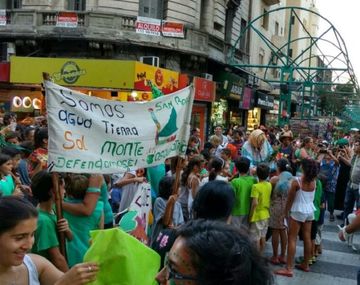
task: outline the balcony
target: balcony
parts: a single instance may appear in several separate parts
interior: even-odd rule
[[[280,0],[263,0],[264,3],[269,6],[273,5],[281,3],[280,2]]]
[[[61,27],[57,26],[59,11],[50,11],[28,10],[16,9],[18,10],[7,10],[7,25],[0,27],[0,37],[5,38],[15,38],[49,39],[53,38],[60,39],[82,39],[91,41],[112,42],[116,43],[123,42],[138,45],[156,47],[166,49],[177,50],[183,52],[197,54],[203,56],[208,56],[209,49],[208,44],[209,40],[208,35],[200,31],[189,28],[185,29],[185,39],[174,38],[158,36],[149,36],[137,33],[135,29],[136,17],[123,15],[112,13],[91,11],[77,12],[77,23],[72,23],[73,27]]]

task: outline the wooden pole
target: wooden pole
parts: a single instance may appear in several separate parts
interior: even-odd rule
[[[63,218],[62,209],[62,196],[60,192],[59,181],[59,177],[58,173],[54,172],[52,174],[52,180],[53,188],[55,196],[55,203],[57,220],[59,220]],[[66,258],[65,236],[65,232],[58,232],[59,242],[59,246],[61,254]]]
[[[60,192],[59,181],[59,177],[58,173],[54,172],[53,172],[51,178],[52,176],[52,182],[55,198],[55,204],[57,220],[59,220],[63,218],[62,209],[62,196]],[[67,259],[66,253],[65,238],[65,233],[63,232],[58,232],[59,244],[60,251],[63,256]],[[51,80],[49,73],[43,72],[43,79],[49,81]]]
[[[169,198],[167,202],[163,217],[163,224],[165,227],[169,227],[172,223],[172,219],[174,210],[175,203],[177,199],[179,190],[180,182],[180,175],[182,168],[183,163],[183,159],[179,156],[177,158],[176,173],[174,185],[172,190],[172,194]]]

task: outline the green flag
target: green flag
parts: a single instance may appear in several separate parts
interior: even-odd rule
[[[99,263],[100,271],[98,272],[96,281],[88,284],[95,285],[156,285],[155,277],[160,267],[160,256],[154,251],[130,235],[118,228],[92,231],[90,234],[92,239],[92,244],[84,257],[84,262],[90,261]]]

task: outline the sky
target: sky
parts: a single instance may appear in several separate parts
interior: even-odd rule
[[[359,83],[360,77],[360,49],[359,22],[360,0],[316,0],[316,6],[323,17],[327,18],[338,31],[343,38],[348,52],[349,58],[353,66],[356,77]]]

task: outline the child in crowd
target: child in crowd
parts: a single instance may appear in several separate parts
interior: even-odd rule
[[[330,222],[335,221],[334,213],[334,209],[335,197],[336,186],[339,170],[339,162],[330,150],[328,149],[320,163],[320,172],[326,179],[325,187],[324,188],[324,192],[327,208],[330,214]]]
[[[66,237],[70,240],[72,239],[72,233],[69,228],[67,220],[64,218],[58,221],[54,210],[54,191],[51,173],[43,170],[33,176],[31,188],[34,198],[38,200],[39,203],[38,208],[39,213],[35,235],[35,241],[32,250],[32,252],[40,255],[44,257],[54,264],[60,271],[65,272],[69,269],[65,258],[61,253],[59,247],[59,243],[56,231],[65,233]],[[64,194],[64,180],[60,178],[59,183],[60,190],[62,195]]]
[[[252,186],[251,195],[252,200],[250,214],[249,218],[250,226],[250,235],[252,239],[256,242],[257,246],[261,253],[263,252],[265,245],[266,239],[266,235],[268,228],[270,214],[269,210],[270,206],[271,195],[272,189],[270,182],[266,181],[269,176],[270,168],[266,164],[260,163],[256,169],[256,173],[258,178],[258,182]]]
[[[70,213],[65,210],[64,212],[64,216],[68,221],[73,234],[73,240],[67,243],[68,264],[70,268],[77,263],[82,262],[84,255],[89,247],[90,233],[91,230],[100,229],[104,228],[104,218],[103,211],[104,207],[103,203],[99,198],[92,213],[88,216],[78,216]],[[82,203],[87,192],[92,192],[101,193],[99,188],[90,187],[89,180],[85,175],[72,175],[68,177],[65,189],[66,187],[67,198],[64,200],[69,203],[76,204]]]
[[[180,194],[178,200],[182,206],[183,214],[185,222],[190,219],[191,215],[192,204],[195,197],[198,191],[200,183],[200,172],[203,167],[203,160],[201,156],[197,156],[190,160],[182,173],[181,178],[181,189]]]
[[[248,230],[249,224],[249,218],[251,199],[250,195],[253,184],[257,182],[254,176],[249,175],[250,160],[245,157],[241,157],[236,160],[235,164],[239,174],[239,177],[232,180],[231,184],[235,194],[235,202],[234,206],[232,210],[232,224],[238,227],[243,226]]]
[[[152,229],[152,234],[151,243],[156,240],[157,237],[161,230],[164,229],[163,220],[164,215],[168,200],[172,193],[175,181],[175,178],[171,177],[164,177],[160,180],[159,187],[159,197],[156,198],[153,209],[154,219],[154,223]],[[184,220],[181,205],[177,200],[174,206],[172,218],[172,222],[171,227],[176,227],[184,223]]]
[[[234,173],[235,165],[231,158],[232,157],[231,150],[227,148],[224,148],[221,152],[221,157],[224,161],[225,162],[225,166],[223,170],[223,175],[224,177],[228,177],[228,179],[232,177]]]
[[[210,181],[217,180],[228,181],[228,178],[222,175],[224,169],[225,163],[225,161],[221,158],[217,157],[213,157],[210,161],[208,167],[209,171],[209,175],[208,177],[204,177],[201,181],[200,186],[202,186],[208,182]]]

